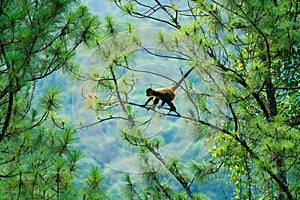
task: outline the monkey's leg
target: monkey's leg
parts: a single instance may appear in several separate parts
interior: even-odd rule
[[[159,109],[163,107],[166,102],[167,101],[162,101],[161,105],[158,106]]]
[[[170,102],[172,101],[171,97],[169,93],[162,93],[161,96],[162,103],[161,104],[158,108],[162,108],[163,107],[165,103]]]
[[[170,101],[171,102],[167,102],[167,103],[170,107],[170,112],[168,114],[173,111],[174,112],[179,116],[181,116],[176,110],[176,108],[174,104]]]
[[[153,111],[157,105],[159,101],[159,100],[160,99],[156,98],[155,97],[152,107]]]

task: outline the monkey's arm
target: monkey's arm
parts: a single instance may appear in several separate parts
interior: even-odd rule
[[[149,99],[145,102],[144,107],[146,107],[146,106],[149,102],[153,100],[154,97],[149,97],[151,98],[147,98]]]
[[[159,99],[157,98],[155,98],[153,103],[151,107],[152,109],[154,110],[157,105],[159,101]],[[147,107],[146,106],[149,102],[153,100],[154,97],[150,97],[143,106],[143,107]],[[147,109],[148,111],[150,109],[150,107],[148,108]]]

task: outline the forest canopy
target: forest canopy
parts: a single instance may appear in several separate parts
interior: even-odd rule
[[[0,72],[1,79],[0,88],[0,147],[1,155],[0,174],[1,196],[10,199],[71,199],[75,197],[86,199],[100,199],[125,197],[132,199],[298,199],[300,190],[299,173],[300,115],[299,100],[300,52],[299,4],[297,0],[238,1],[224,0],[173,1],[119,0],[111,1],[125,19],[118,19],[111,16],[100,18],[92,14],[87,7],[70,0],[48,2],[42,1],[1,1],[0,8],[0,57],[1,61]],[[147,99],[145,92],[147,88],[172,87],[190,68],[195,68],[176,91],[176,97],[173,102],[179,113],[170,112],[169,105],[153,107],[144,105]],[[84,170],[79,169],[78,161],[83,158],[83,148],[77,148],[81,142],[99,162],[97,167],[84,166]],[[115,180],[112,168],[123,173],[123,180]],[[66,79],[76,80],[73,88],[68,88]],[[104,190],[103,181],[113,186]],[[50,86],[44,81],[48,78],[54,80]],[[104,177],[102,169],[107,172]]]

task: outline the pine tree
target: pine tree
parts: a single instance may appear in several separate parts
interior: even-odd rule
[[[122,47],[122,51],[112,53],[100,48],[102,59],[107,63],[105,67],[106,73],[97,86],[107,95],[98,98],[95,108],[101,118],[98,123],[110,120],[124,120],[129,123],[122,123],[121,135],[128,145],[137,150],[141,154],[140,164],[147,172],[137,178],[142,187],[128,174],[125,178],[126,195],[134,199],[164,198],[169,199],[202,196],[190,190],[209,175],[224,170],[229,171],[230,182],[235,189],[236,199],[253,199],[257,198],[270,199],[299,199],[299,193],[299,112],[299,44],[300,40],[299,29],[299,2],[283,0],[254,1],[208,1],[166,2],[156,0],[152,3],[145,1],[132,1],[120,0],[114,2],[123,12],[133,17],[152,20],[175,31],[165,33],[161,32],[150,40],[156,40],[161,51],[146,47],[132,27],[128,25],[128,36],[119,38],[113,34],[113,48]],[[193,159],[188,164],[181,162],[179,158],[166,158],[160,150],[164,141],[146,137],[143,131],[143,125],[151,123],[152,117],[146,121],[134,108],[143,109],[143,105],[130,101],[130,96],[136,82],[135,78],[129,79],[125,72],[146,72],[150,74],[155,72],[137,69],[131,62],[134,56],[129,41],[136,45],[136,49],[141,49],[158,59],[184,60],[187,65],[195,67],[199,80],[196,87],[191,82],[185,85],[187,99],[193,107],[188,114],[184,114],[179,118],[198,125],[197,139],[206,138],[209,145],[209,155],[202,160]],[[112,107],[121,107],[122,113],[105,112]],[[170,179],[175,179],[181,189],[177,190]],[[164,112],[155,110],[156,115],[168,117]],[[163,167],[158,170],[154,170],[157,163]],[[116,31],[112,22],[109,30]],[[168,77],[160,75],[164,78],[173,81]],[[121,43],[128,39],[126,45]]]
[[[99,36],[99,19],[88,11],[87,7],[79,5],[77,1],[67,0],[44,1],[40,0],[30,1],[24,0],[18,1],[2,0],[0,4],[0,59],[1,63],[0,68],[0,158],[0,193],[1,199],[70,199],[83,198],[82,190],[74,185],[75,177],[78,172],[77,162],[83,154],[72,146],[76,137],[76,130],[63,116],[61,106],[63,97],[60,88],[53,86],[43,86],[41,91],[42,80],[58,71],[77,75],[77,65],[71,60],[80,44],[92,45]],[[90,187],[91,178],[102,172],[98,170],[91,174],[86,183],[87,191]],[[103,195],[103,192],[92,195]],[[98,184],[103,179],[98,179]],[[36,91],[39,85],[40,91]]]

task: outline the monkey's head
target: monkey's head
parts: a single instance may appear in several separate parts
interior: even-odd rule
[[[148,88],[146,91],[146,96],[152,96],[153,92],[153,89],[152,88]]]

